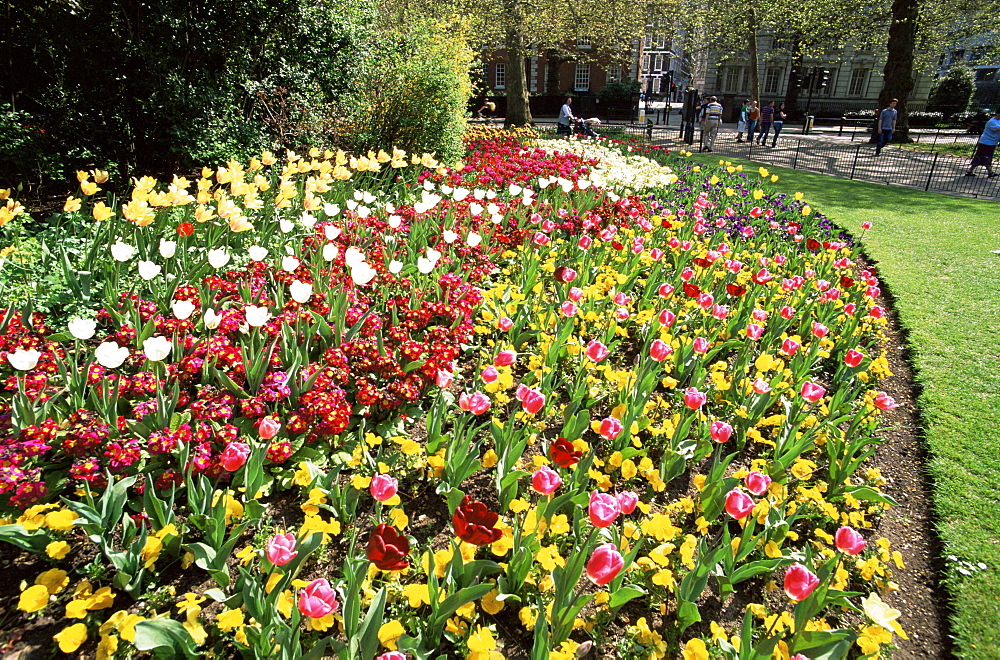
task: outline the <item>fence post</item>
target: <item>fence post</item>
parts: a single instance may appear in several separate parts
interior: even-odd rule
[[[853,180],[856,168],[856,166],[861,146],[861,145],[856,146],[856,151],[854,159],[850,176],[850,180]]]
[[[934,152],[934,158],[932,162],[931,167],[925,187],[925,191],[929,190],[933,174],[934,173],[939,154]]]
[[[801,145],[801,140],[797,140],[796,151],[793,159],[792,170],[797,169],[797,163],[799,152]]]

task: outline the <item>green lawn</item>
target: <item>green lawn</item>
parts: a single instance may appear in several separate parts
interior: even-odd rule
[[[1000,658],[1000,511],[1000,300],[1000,257],[990,250],[1000,250],[1000,202],[966,199],[896,187],[864,183],[767,166],[780,177],[777,187],[790,192],[801,191],[812,206],[858,236],[863,220],[874,224],[861,240],[865,253],[876,262],[884,285],[895,297],[900,320],[908,332],[920,395],[917,402],[931,456],[929,470],[933,483],[935,514],[947,556],[955,556],[966,567],[984,563],[987,569],[964,577],[954,560],[948,561],[948,580],[953,601],[952,629],[957,653],[967,658]],[[718,159],[693,157],[707,164],[718,164]]]

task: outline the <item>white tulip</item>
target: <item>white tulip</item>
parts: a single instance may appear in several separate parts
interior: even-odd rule
[[[161,238],[159,242],[159,254],[166,259],[172,258],[176,252],[176,242]]]
[[[442,254],[441,252],[434,249],[435,248],[428,247],[426,250],[426,255],[427,259],[436,264],[439,259],[441,258]]]
[[[193,314],[196,308],[192,302],[188,300],[175,300],[171,307],[173,313],[176,318],[180,320],[186,320]]]
[[[210,265],[216,269],[221,268],[228,264],[230,260],[230,256],[225,249],[213,249],[208,251],[208,260]]]
[[[216,313],[213,309],[209,308],[204,311],[203,318],[206,329],[215,330],[220,324],[222,319],[221,315]]]
[[[429,191],[434,189],[434,183],[429,179],[425,179],[422,185],[425,190]]]
[[[474,196],[476,200],[482,201],[485,197],[486,193],[486,191],[481,189],[476,189],[474,192]]]
[[[143,349],[147,359],[154,362],[161,361],[169,355],[173,347],[171,340],[162,336],[146,338],[143,343]]]
[[[393,203],[389,202],[385,202],[384,209],[387,214],[391,214],[395,213],[396,209]]]
[[[348,209],[352,211],[356,209],[358,205],[358,201],[354,200],[346,200],[345,205],[346,205]]]
[[[287,272],[293,272],[299,267],[301,263],[299,259],[293,255],[287,255],[282,258],[281,269]]]
[[[468,208],[470,215],[474,216],[478,216],[482,214],[484,207],[476,202],[472,202],[474,203],[470,203]]]
[[[442,198],[441,196],[427,191],[422,191],[422,202],[426,205],[428,209],[434,207],[440,202]]]
[[[119,240],[109,247],[113,258],[120,262],[125,262],[132,258],[136,252],[136,248]]]
[[[417,262],[418,271],[423,274],[427,274],[431,272],[435,266],[435,262],[428,259],[422,257],[418,257]]]
[[[138,263],[138,272],[141,278],[148,281],[158,276],[162,269],[160,266],[150,261],[140,260]]]
[[[390,215],[388,218],[388,226],[393,230],[397,229],[401,226],[402,220],[401,216],[395,215]]]
[[[361,199],[365,204],[372,204],[376,200],[376,196],[365,190]]]
[[[568,193],[572,191],[574,187],[573,181],[571,180],[560,178],[558,182],[561,188],[564,193]]]
[[[493,203],[489,203],[486,208],[487,208],[487,212],[491,215],[499,214],[500,208],[497,204]]]
[[[294,228],[294,223],[290,220],[286,218],[281,218],[279,221],[279,228],[281,232],[286,234],[291,232]]]
[[[449,195],[456,190],[449,185],[445,184],[441,186],[441,192],[446,195]]]
[[[499,214],[494,214],[491,218],[491,222],[496,225],[500,224],[501,223],[503,219],[503,215]]]
[[[120,346],[115,342],[109,341],[99,345],[95,352],[95,358],[99,364],[107,368],[112,369],[121,366],[130,354],[129,348]]]
[[[475,232],[470,232],[467,237],[467,244],[471,247],[476,247],[481,244],[482,240],[482,236]]]
[[[456,188],[453,192],[453,199],[456,201],[461,201],[465,199],[468,195],[470,191],[467,189],[459,187],[461,188]]]
[[[290,295],[294,301],[301,304],[305,304],[312,297],[313,291],[313,285],[310,283],[305,283],[295,279],[289,286]]]
[[[363,193],[359,190],[355,190],[353,193],[353,199],[357,201],[361,201],[363,197]]]
[[[323,207],[324,213],[329,217],[333,217],[339,214],[341,209],[340,209],[339,205],[329,203],[325,203]]]
[[[414,211],[418,214],[422,214],[429,210],[431,207],[420,201],[416,201],[418,202],[414,202],[413,207]]]
[[[325,235],[328,240],[334,240],[339,237],[342,232],[340,228],[331,224],[327,224],[324,229]]]
[[[261,306],[247,305],[244,310],[244,312],[247,324],[253,327],[260,327],[266,324],[271,318],[271,313],[269,308]]]
[[[580,190],[584,190],[590,187],[592,182],[589,180],[583,179],[577,180],[577,185]]]
[[[73,337],[80,340],[86,340],[92,338],[96,333],[96,321],[91,319],[74,319],[68,323],[68,330]]]
[[[539,188],[544,189],[548,187],[552,181],[545,177],[540,177],[537,181]]]
[[[457,233],[450,230],[443,230],[443,239],[446,243],[450,244],[454,243],[457,239],[459,235]]]
[[[367,206],[359,205],[356,211],[358,216],[363,219],[368,217],[371,213],[371,209]]]
[[[307,211],[304,211],[300,217],[300,221],[303,226],[310,229],[317,223],[317,218],[315,217]]]
[[[365,261],[365,254],[353,246],[346,249],[344,260],[347,266],[352,268],[359,265]]]
[[[324,246],[322,254],[323,258],[327,261],[331,261],[336,258],[339,252],[338,246],[334,243],[328,243]]]
[[[491,189],[490,189],[486,191],[486,198],[492,200],[496,198],[497,194],[495,190]]]
[[[10,364],[17,370],[26,371],[34,369],[42,353],[35,349],[17,349],[15,352],[8,353],[7,358]]]
[[[252,261],[263,261],[266,257],[268,253],[268,249],[261,246],[256,245],[249,247],[248,252],[249,256]]]
[[[378,273],[366,262],[363,261],[351,269],[351,275],[352,279],[357,286],[362,286],[368,284]]]
[[[404,264],[397,260],[392,260],[388,267],[389,273],[396,274],[400,273],[403,268]]]
[[[515,184],[511,183],[508,189],[510,196],[514,197],[520,195],[523,189],[522,187]]]

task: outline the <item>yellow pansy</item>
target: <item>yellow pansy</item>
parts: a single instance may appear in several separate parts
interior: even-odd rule
[[[76,651],[87,639],[87,629],[85,624],[81,623],[76,623],[64,629],[52,637],[58,644],[61,651],[65,653],[71,653]]]
[[[378,635],[379,642],[385,647],[391,650],[397,650],[396,642],[406,631],[402,624],[398,620],[393,620],[385,623],[379,628]]]
[[[45,585],[37,584],[30,587],[21,593],[18,603],[18,609],[28,613],[36,612],[42,609],[48,603],[50,594],[48,589]]]

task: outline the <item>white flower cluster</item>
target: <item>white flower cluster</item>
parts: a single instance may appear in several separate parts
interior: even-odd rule
[[[637,192],[670,186],[678,180],[671,169],[641,155],[621,151],[592,140],[561,140],[538,140],[537,146],[549,153],[558,152],[567,152],[576,154],[585,159],[598,159],[598,164],[592,168],[590,178],[594,185],[624,192]]]

